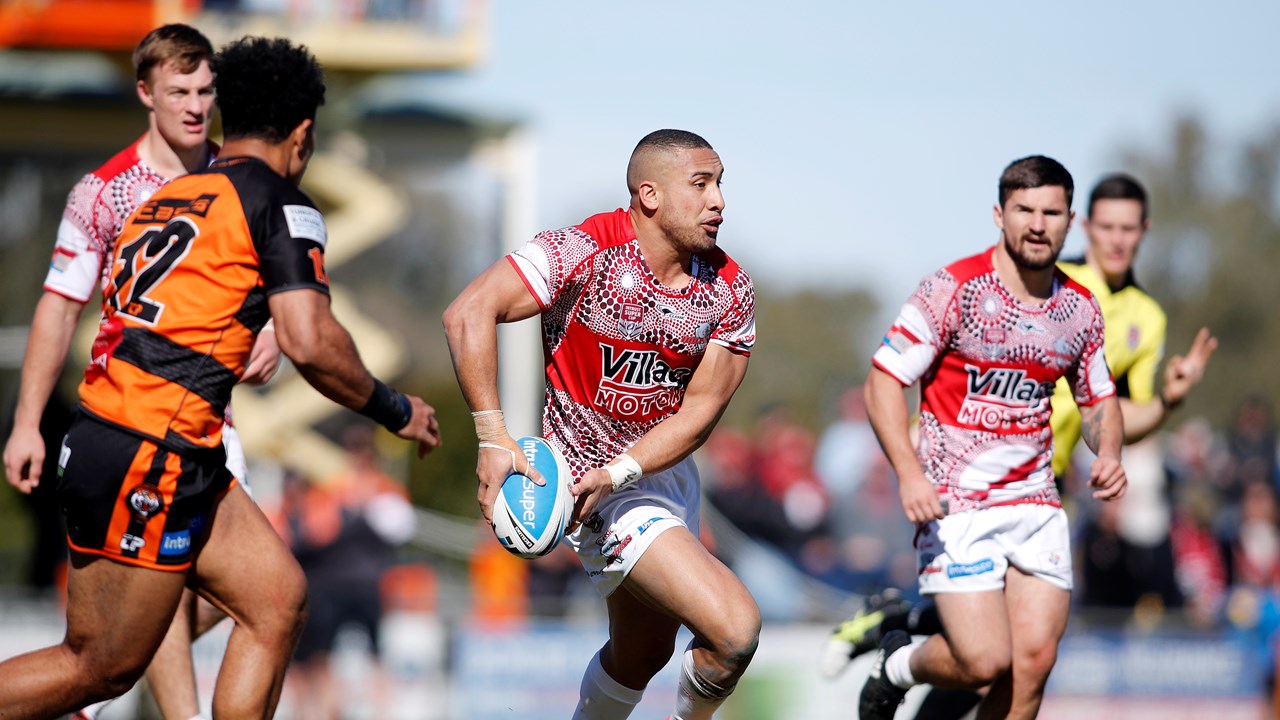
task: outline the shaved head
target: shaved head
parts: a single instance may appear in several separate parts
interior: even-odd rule
[[[642,138],[633,151],[627,169],[627,185],[632,197],[638,193],[640,184],[647,179],[653,179],[660,174],[677,150],[713,149],[711,145],[699,135],[687,131],[671,129],[656,130]]]

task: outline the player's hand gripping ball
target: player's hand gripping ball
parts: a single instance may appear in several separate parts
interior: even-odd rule
[[[542,437],[520,437],[517,442],[530,464],[545,479],[545,485],[539,486],[525,475],[513,473],[505,479],[493,508],[493,531],[506,550],[522,558],[533,558],[545,555],[552,551],[564,536],[574,505],[574,499],[570,490],[571,472],[562,454]]]

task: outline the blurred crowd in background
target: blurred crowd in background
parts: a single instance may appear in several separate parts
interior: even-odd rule
[[[1224,431],[1193,414],[1176,415],[1165,431],[1124,450],[1130,491],[1117,503],[1094,502],[1086,482],[1090,458],[1083,444],[1064,486],[1064,504],[1072,518],[1076,585],[1072,625],[1239,635],[1256,648],[1260,674],[1274,676],[1275,643],[1280,624],[1280,480],[1275,412],[1269,400],[1257,395],[1241,400]],[[564,547],[533,562],[508,555],[481,523],[457,518],[467,552],[459,570],[447,570],[451,560],[415,535],[425,525],[437,526],[444,520],[412,505],[402,484],[382,469],[373,428],[357,423],[338,432],[350,464],[334,477],[311,479],[285,469],[278,484],[262,477],[254,493],[295,552],[309,579],[311,614],[289,682],[292,704],[327,717],[343,693],[329,662],[340,633],[354,631],[370,660],[369,696],[376,699],[384,613],[408,610],[482,623],[594,617],[600,608],[574,556]],[[859,387],[834,399],[831,422],[815,433],[779,404],[762,408],[751,428],[720,427],[697,456],[704,482],[704,541],[745,579],[768,622],[833,622],[854,608],[860,597],[892,586],[916,596],[913,530],[903,515],[894,477],[869,424]],[[54,585],[65,553],[57,511],[36,493],[41,541],[33,545],[32,585]],[[54,408],[49,422],[56,424],[65,408]]]

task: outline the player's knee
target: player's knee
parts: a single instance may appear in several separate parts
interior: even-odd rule
[[[754,603],[749,607],[736,614],[732,622],[722,629],[710,648],[719,662],[732,677],[740,676],[754,656],[758,645],[761,622],[759,612]]]
[[[150,658],[138,653],[123,652],[117,653],[82,651],[70,653],[77,668],[74,676],[85,694],[84,699],[85,704],[117,697],[129,691],[145,672]]]
[[[698,667],[698,672],[713,684],[724,687],[732,687],[747,668],[753,658],[758,646],[759,634],[759,626],[752,629],[745,629],[741,632],[723,637],[713,645],[707,648],[713,654],[713,662]]]
[[[1011,669],[1012,663],[1008,653],[988,652],[976,657],[969,658],[961,663],[961,668],[967,679],[970,686],[975,687],[988,685],[992,683]]]
[[[295,562],[279,569],[278,580],[273,583],[269,600],[253,605],[253,616],[247,619],[254,632],[273,644],[288,644],[291,648],[296,642],[307,617],[307,585],[305,577]]]
[[[1031,682],[1038,682],[1042,684],[1048,677],[1056,663],[1057,653],[1057,642],[1049,642],[1032,649],[1019,657],[1016,664],[1017,673],[1024,675]]]

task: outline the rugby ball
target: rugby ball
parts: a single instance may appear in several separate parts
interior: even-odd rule
[[[544,478],[546,484],[541,487],[524,475],[515,472],[506,478],[495,502],[492,513],[492,525],[494,533],[505,549],[521,558],[533,558],[545,555],[552,551],[563,537],[573,510],[574,498],[570,490],[572,475],[563,455],[543,438],[526,436],[516,440],[532,467]]]

